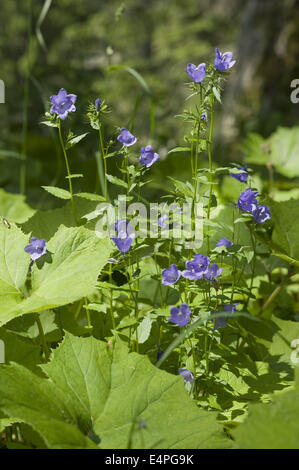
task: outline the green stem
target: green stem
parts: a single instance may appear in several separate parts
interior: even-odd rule
[[[38,314],[35,314],[35,317],[39,332],[43,349],[44,356],[45,358],[45,363],[48,360],[50,353],[45,337],[44,331]]]
[[[100,148],[101,152],[102,160],[98,159],[97,160],[98,165],[99,179],[101,183],[103,194],[105,198],[105,202],[109,200],[108,190],[107,175],[107,165],[105,152],[104,147],[103,136],[102,131],[102,127],[100,124],[99,130]],[[103,163],[104,165],[104,179],[103,176]],[[103,179],[104,181],[104,189],[103,186]]]
[[[212,183],[213,178],[212,175],[213,168],[212,163],[212,159],[211,148],[213,129],[213,103],[211,106],[210,132],[209,134],[208,149],[209,164],[210,176],[210,183]],[[210,220],[210,215],[212,196],[213,189],[212,184],[210,186],[210,188],[207,213],[207,219]],[[209,242],[209,227],[208,225],[207,232],[207,253],[209,254],[210,249]]]
[[[65,160],[66,167],[68,176],[70,193],[71,197],[71,204],[74,217],[76,225],[77,224],[78,224],[77,220],[77,216],[73,197],[73,191],[71,175],[66,151],[63,139],[61,127],[61,121],[59,118],[59,124],[58,128],[59,132],[59,137],[61,146]]]
[[[84,300],[86,312],[88,324],[88,328],[91,329],[92,327],[91,321],[90,312],[88,308],[88,304],[87,297],[84,297]],[[91,330],[90,333],[91,335]]]
[[[30,64],[31,56],[30,58],[31,48],[31,40],[32,18],[32,0],[29,0],[28,9],[27,35],[28,40],[27,41],[28,44],[27,49],[27,67],[25,81],[24,89],[23,110],[23,120],[22,141],[22,145],[21,156],[22,154],[20,173],[20,193],[25,195],[26,185],[26,177],[27,143],[28,121],[29,88],[30,78]]]

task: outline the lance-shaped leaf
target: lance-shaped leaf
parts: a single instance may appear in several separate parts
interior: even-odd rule
[[[33,427],[41,436],[49,448],[80,448],[97,443],[102,448],[197,448],[230,447],[230,441],[226,439],[213,413],[200,410],[188,395],[181,376],[170,374],[153,366],[147,357],[134,353],[128,353],[127,347],[118,339],[111,345],[92,338],[78,338],[66,333],[64,341],[54,352],[50,363],[41,366],[48,378],[42,379],[18,365],[2,366],[0,377],[0,407],[5,414],[11,418],[18,418]]]

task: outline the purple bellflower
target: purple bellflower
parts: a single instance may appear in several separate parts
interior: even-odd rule
[[[116,237],[112,237],[113,242],[115,243],[117,247],[122,253],[126,253],[130,248],[133,241],[135,237],[134,229],[133,228],[128,220],[122,219],[124,220],[118,220],[116,224],[115,223],[115,228],[117,235]]]
[[[252,212],[255,222],[259,223],[263,223],[271,218],[271,215],[269,207],[265,205],[257,205],[257,206]]]
[[[193,383],[194,377],[190,370],[189,369],[179,368],[179,375],[183,375],[184,379],[184,381],[185,385],[188,381],[190,383],[193,388]]]
[[[234,244],[232,242],[225,238],[221,238],[216,245],[216,247],[224,246],[226,247],[230,247]]]
[[[201,115],[201,119],[202,121],[206,121],[207,119],[207,114],[206,113],[202,113]]]
[[[68,94],[64,88],[61,88],[57,95],[52,95],[50,98],[51,104],[52,102],[51,113],[57,114],[61,120],[65,120],[70,112],[75,112],[76,108],[75,103],[77,99],[77,95],[73,94]]]
[[[130,131],[125,128],[122,128],[120,132],[120,134],[117,138],[119,142],[121,142],[124,146],[128,147],[133,145],[136,143],[137,139]]]
[[[154,163],[160,159],[160,158],[159,154],[155,153],[152,146],[150,145],[149,145],[144,148],[143,146],[141,149],[141,154],[139,160],[142,165],[148,168]]]
[[[25,247],[24,250],[27,253],[31,255],[31,261],[34,261],[38,259],[45,254],[46,254],[46,241],[43,239],[38,239],[35,237],[31,237],[30,242],[30,244]]]
[[[186,71],[189,76],[195,83],[199,83],[202,82],[205,77],[206,73],[206,64],[204,63],[199,64],[197,68],[193,63],[189,63],[187,66]]]
[[[186,269],[182,274],[183,277],[188,279],[191,280],[197,280],[202,279],[204,275],[208,272],[208,268],[210,261],[209,257],[203,255],[198,253],[199,254],[195,254],[194,259],[186,262]]]
[[[240,210],[242,210],[246,212],[251,212],[255,209],[258,204],[256,197],[258,196],[258,191],[252,191],[251,188],[247,188],[245,191],[240,194],[237,206]]]
[[[208,270],[205,274],[205,278],[210,281],[218,281],[218,276],[220,276],[222,272],[222,268],[218,268],[220,267],[215,263],[214,263],[209,266]]]
[[[191,311],[187,303],[182,303],[182,305],[178,308],[173,306],[170,310],[171,317],[167,319],[169,320],[169,321],[178,325],[182,327],[186,325],[189,321],[191,313]]]
[[[248,178],[247,168],[247,164],[245,164],[244,168],[242,167],[238,167],[239,170],[241,170],[241,173],[235,173],[237,174],[231,173],[230,172],[230,176],[234,178],[243,183],[243,182],[246,183]]]
[[[233,53],[231,52],[226,52],[222,54],[219,50],[220,49],[216,48],[216,55],[214,63],[215,66],[218,71],[222,72],[226,70],[231,68],[236,62],[237,61],[233,59]]]
[[[162,283],[165,285],[171,285],[176,283],[180,277],[181,273],[175,264],[171,264],[170,267],[171,268],[166,268],[162,270],[162,278],[163,276]]]
[[[97,98],[95,101],[95,107],[97,111],[99,111],[102,101],[100,98]]]
[[[168,224],[167,225],[166,221],[169,221],[169,217],[166,214],[162,215],[162,216],[158,218],[158,226],[159,226],[163,229],[167,228]]]
[[[215,330],[219,328],[225,328],[227,324],[226,319],[226,317],[219,317],[215,319],[214,327],[214,331]],[[229,312],[233,313],[236,309],[236,306],[240,304],[238,303],[234,304],[230,304],[224,305],[222,307],[224,312]],[[233,318],[233,314],[232,316],[228,316],[231,318]],[[219,313],[221,312],[216,312]]]

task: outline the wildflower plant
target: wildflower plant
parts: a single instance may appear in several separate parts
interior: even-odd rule
[[[80,98],[62,88],[51,99],[43,124],[58,129],[58,136],[65,163],[69,190],[52,186],[43,186],[50,195],[67,200],[66,205],[46,214],[29,209],[28,218],[1,225],[1,289],[0,334],[22,346],[22,363],[0,367],[0,411],[13,423],[25,423],[38,432],[48,446],[95,448],[135,447],[160,445],[160,438],[169,448],[184,440],[190,448],[199,447],[217,435],[225,448],[231,443],[227,435],[247,413],[248,400],[268,401],[270,392],[289,386],[293,381],[281,362],[275,369],[269,345],[281,325],[282,337],[290,330],[283,323],[272,325],[270,306],[297,265],[280,230],[273,222],[280,212],[263,191],[255,189],[250,167],[232,164],[221,168],[213,159],[214,114],[221,103],[221,93],[237,62],[231,52],[221,53],[217,47],[215,59],[195,65],[190,62],[182,72],[182,81],[189,75],[187,107],[179,116],[188,126],[184,147],[169,148],[169,154],[179,153],[191,171],[187,182],[171,178],[165,184],[165,200],[155,208],[153,232],[147,230],[152,215],[147,211],[152,201],[147,200],[143,187],[151,184],[162,157],[158,142],[152,136],[142,137],[134,127],[136,111],[128,124],[115,123],[113,135],[108,136],[106,130],[109,97],[91,97],[86,114],[92,132],[97,131],[96,168],[96,192],[77,192],[84,174],[71,174],[68,150],[88,137],[88,133],[78,135],[66,130]],[[277,265],[285,274],[278,291],[269,292],[268,300],[261,304],[265,279]],[[225,177],[239,188],[238,196],[229,202],[222,198],[220,188]],[[192,244],[191,235],[198,231],[198,218],[203,228],[202,237]],[[186,237],[178,228],[182,221],[192,229]],[[119,171],[110,175],[111,158]],[[287,247],[284,254],[278,248],[280,238]],[[268,377],[269,384],[265,393],[260,390]],[[205,425],[203,444],[197,440]],[[275,342],[274,351],[286,350]],[[182,219],[187,206],[190,210],[187,219]],[[44,263],[33,263],[46,254]],[[169,415],[164,424],[160,412]],[[49,419],[49,408],[56,420]],[[30,403],[35,393],[37,397],[36,403]],[[32,262],[28,268],[28,254]]]

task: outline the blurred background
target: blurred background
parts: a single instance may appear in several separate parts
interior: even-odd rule
[[[165,190],[165,175],[190,178],[189,157],[182,153],[166,154],[172,147],[184,145],[184,136],[189,130],[189,124],[176,116],[192,105],[192,100],[185,101],[188,95],[188,77],[185,71],[187,63],[214,62],[215,46],[223,52],[232,51],[237,61],[225,86],[222,106],[217,102],[213,159],[221,166],[230,162],[246,162],[259,173],[258,185],[267,177],[274,199],[285,199],[298,194],[299,150],[297,120],[299,112],[299,103],[291,103],[291,81],[299,77],[299,0],[293,0],[125,0],[87,0],[1,0],[0,41],[1,78],[6,86],[5,104],[0,104],[0,185],[8,191],[19,192],[21,156],[27,154],[26,197],[35,208],[42,203],[45,207],[59,204],[58,200],[43,194],[40,185],[56,185],[66,187],[65,173],[56,130],[40,124],[45,110],[49,108],[49,97],[63,87],[78,95],[77,111],[64,122],[65,132],[70,128],[76,134],[90,132],[89,136],[71,151],[71,173],[84,173],[85,178],[75,182],[76,188],[85,191],[93,191],[96,187],[96,168],[95,153],[98,148],[98,135],[90,128],[86,115],[87,106],[97,98],[105,99],[111,112],[105,116],[105,138],[116,137],[117,127],[127,127],[135,107],[137,111],[134,130],[140,145],[152,144],[163,160],[153,169],[153,182],[148,190],[151,196],[162,195]],[[230,186],[236,183],[230,177],[222,193],[230,195]],[[109,158],[109,173],[114,174],[117,170],[115,162]],[[207,165],[203,154],[201,164]]]

